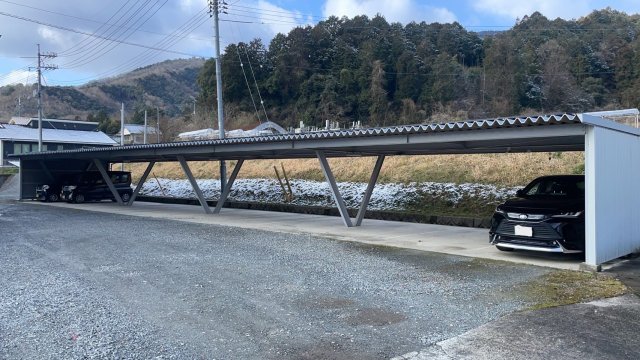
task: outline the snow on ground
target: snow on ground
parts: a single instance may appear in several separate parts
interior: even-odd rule
[[[464,199],[471,199],[487,204],[497,204],[514,195],[518,188],[502,188],[491,185],[487,185],[468,183],[462,184],[426,182],[422,183],[399,184],[395,183],[375,185],[368,209],[373,210],[402,210],[420,198],[426,196],[448,202],[454,206]],[[230,200],[242,202],[256,202],[283,203],[283,192],[278,182],[272,179],[237,179],[229,196]],[[296,205],[317,206],[335,206],[330,190],[329,185],[325,182],[292,179],[291,184],[294,197],[291,203]],[[197,198],[188,180],[149,179],[144,185],[140,193],[141,195],[174,197],[179,198]],[[358,208],[367,185],[366,183],[347,182],[339,182],[338,186],[347,206],[351,208]],[[203,179],[197,181],[207,199],[218,199],[220,194],[220,181]]]

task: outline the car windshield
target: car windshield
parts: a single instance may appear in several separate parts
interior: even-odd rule
[[[585,185],[584,178],[578,177],[548,177],[546,178],[540,178],[535,180],[526,187],[523,192],[526,197],[556,197],[577,198],[584,197],[584,193]]]

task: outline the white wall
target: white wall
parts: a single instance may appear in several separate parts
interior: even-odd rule
[[[628,131],[597,126],[588,126],[585,141],[586,207],[586,264],[595,266],[627,254],[640,250],[640,138],[638,131],[629,127]]]

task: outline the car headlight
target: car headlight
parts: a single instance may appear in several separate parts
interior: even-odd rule
[[[75,190],[75,189],[77,186],[70,185],[72,186],[67,186],[64,188],[68,191],[72,191]]]
[[[42,188],[42,190],[48,190],[49,189],[49,185],[43,185]]]
[[[583,213],[585,211],[576,211],[572,212],[565,212],[560,214],[554,215],[552,216],[555,218],[576,218],[580,217]]]

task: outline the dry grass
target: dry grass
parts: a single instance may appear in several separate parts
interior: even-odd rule
[[[18,168],[16,167],[0,167],[0,175],[10,175],[17,174],[18,172]]]
[[[603,298],[608,298],[622,295],[628,292],[628,288],[619,281],[607,275],[595,273],[590,273],[570,271],[554,271],[529,284],[525,290],[526,294],[534,299],[536,304],[531,309],[539,309],[558,306],[591,301]]]
[[[537,176],[552,174],[567,174],[579,172],[584,161],[583,152],[566,152],[560,153],[481,154],[477,155],[395,156],[386,158],[378,182],[387,183],[405,183],[426,181],[464,183],[468,182],[509,186],[524,185]],[[273,166],[283,164],[290,178],[295,179],[323,180],[324,178],[317,159],[298,159],[294,160],[254,160],[245,162],[238,176],[244,178],[275,178]],[[338,158],[328,160],[338,181],[346,181],[367,182],[375,161],[373,157],[366,158]],[[219,164],[215,162],[194,162],[189,164],[196,178],[218,178]],[[175,179],[185,178],[178,162],[157,164],[152,171],[157,177]],[[132,164],[127,167],[132,170],[136,176],[140,176],[147,164]],[[231,173],[233,162],[228,162],[228,172]]]

